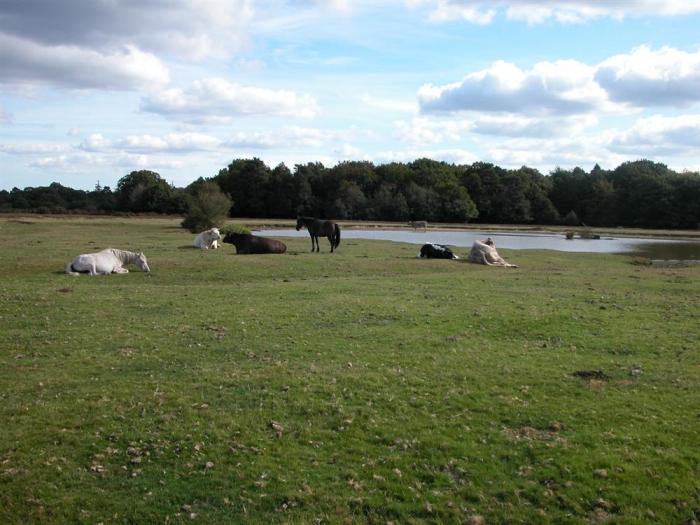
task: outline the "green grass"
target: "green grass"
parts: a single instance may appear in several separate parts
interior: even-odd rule
[[[482,515],[488,523],[679,523],[700,518],[700,349],[700,267],[662,268],[634,265],[624,256],[503,250],[505,258],[521,266],[514,271],[460,262],[416,259],[416,245],[344,239],[337,253],[308,254],[309,239],[285,239],[289,249],[285,255],[235,256],[230,245],[214,252],[190,249],[192,237],[173,219],[32,219],[0,219],[0,523],[461,523]],[[74,255],[110,246],[146,252],[152,272],[89,278],[64,276],[63,267]],[[580,379],[571,375],[578,370],[601,370],[610,377],[605,381]],[[643,367],[639,376],[629,374],[634,364]],[[283,425],[281,436],[271,426],[271,420]]]

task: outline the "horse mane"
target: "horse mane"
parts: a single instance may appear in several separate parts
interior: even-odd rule
[[[119,260],[125,263],[131,263],[136,260],[139,256],[139,254],[135,252],[131,252],[131,251],[112,248],[107,249],[112,252]]]

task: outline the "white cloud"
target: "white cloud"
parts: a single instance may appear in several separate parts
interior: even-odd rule
[[[630,16],[659,15],[664,16],[679,16],[700,12],[700,0],[637,0],[633,2],[626,0],[611,0],[603,2],[599,0],[563,0],[555,2],[547,0],[406,0],[410,7],[427,6],[429,10],[428,19],[438,22],[461,20],[477,24],[486,24],[491,22],[497,14],[504,13],[508,19],[521,20],[531,24],[543,23],[550,19],[562,23],[580,23],[602,17],[620,19]]]
[[[166,66],[155,56],[130,45],[108,52],[103,52],[71,46],[48,46],[28,40],[0,34],[0,84],[17,85],[27,84],[31,85],[42,84],[74,89],[105,89],[110,90],[155,89],[164,86],[169,80],[169,72]]]
[[[3,124],[12,122],[12,115],[8,112],[0,105],[0,124]]]
[[[109,166],[124,167],[132,169],[152,169],[163,168],[178,169],[184,166],[183,160],[140,154],[122,153],[115,155],[111,154],[80,152],[74,152],[59,155],[47,156],[32,160],[27,164],[31,167],[67,172],[85,172],[96,167],[105,167]]]
[[[103,151],[111,147],[111,142],[106,139],[102,134],[97,133],[93,133],[88,136],[85,140],[80,143],[79,148],[85,151],[92,152],[96,152]]]
[[[418,113],[418,106],[414,101],[390,99],[372,96],[372,95],[366,93],[360,96],[360,101],[369,107],[388,111],[406,113]]]
[[[236,116],[247,115],[268,115],[288,117],[313,117],[318,111],[317,101],[309,95],[300,95],[291,91],[245,86],[219,78],[209,78],[196,81],[187,89],[173,88],[143,99],[141,106],[142,111],[159,114],[171,118],[181,119],[187,122],[230,123]]]
[[[399,140],[420,145],[437,144],[445,142],[455,142],[460,141],[470,134],[503,136],[510,137],[545,137],[578,134],[598,123],[598,119],[591,115],[581,115],[565,117],[541,118],[532,118],[509,114],[501,115],[496,115],[472,113],[465,118],[450,119],[446,118],[436,118],[424,116],[414,118],[409,121],[397,121],[396,126]]]
[[[606,100],[605,93],[594,80],[594,68],[573,60],[562,60],[554,62],[540,62],[528,71],[524,71],[515,65],[504,61],[497,61],[488,69],[468,74],[461,81],[441,86],[429,84],[422,86],[417,93],[422,113],[446,113],[467,110],[512,113],[556,115],[583,113],[602,108]]]
[[[142,155],[157,153],[185,154],[194,152],[225,151],[232,149],[269,150],[317,149],[349,140],[357,136],[357,130],[328,130],[291,126],[285,128],[259,132],[237,132],[225,140],[207,134],[192,132],[182,132],[170,133],[160,136],[148,134],[132,135],[112,140],[105,138],[102,134],[93,133],[74,148],[86,152],[110,154],[121,153],[135,159]],[[35,154],[70,151],[70,147],[36,144],[25,144],[13,148],[0,146],[0,151],[15,152],[22,155],[31,152]],[[346,156],[349,150],[344,144],[336,147],[337,151],[344,151]]]
[[[572,60],[536,63],[530,70],[524,70],[511,63],[500,61],[494,62],[489,68],[467,74],[462,80],[441,86],[426,84],[419,89],[417,96],[422,115],[447,115],[462,112],[482,112],[546,118],[612,112],[620,113],[635,108],[667,106],[684,107],[700,102],[700,51],[688,52],[668,47],[656,50],[642,46],[627,54],[615,55],[593,66]]]
[[[35,142],[14,142],[10,143],[4,143],[0,144],[0,152],[11,155],[28,156],[54,154],[62,153],[69,151],[69,147],[63,144]]]
[[[179,169],[184,166],[184,162],[180,160],[142,154],[138,154],[122,153],[112,160],[112,165],[123,167],[129,169]]]
[[[103,54],[112,54],[114,50],[129,45],[155,53],[165,53],[192,58],[212,56],[226,56],[238,49],[245,42],[248,26],[253,16],[253,0],[117,0],[101,1],[63,0],[56,2],[41,0],[23,0],[3,3],[0,19],[0,32],[33,42],[44,48],[59,47],[77,47],[84,51],[96,50]]]
[[[358,160],[363,158],[362,151],[358,148],[350,144],[345,143],[333,149],[333,153],[336,158],[343,160]]]
[[[84,151],[95,152],[120,151],[135,153],[164,152],[171,152],[175,153],[212,150],[222,146],[222,141],[212,136],[200,133],[190,132],[181,132],[177,133],[169,133],[162,137],[147,134],[135,135],[129,135],[123,138],[115,140],[109,140],[98,133],[92,134],[78,145],[78,148]]]
[[[328,130],[291,126],[278,130],[259,132],[238,132],[225,142],[225,146],[231,148],[274,149],[320,148],[331,142],[344,141],[351,139],[357,134],[354,130]]]
[[[637,120],[632,127],[623,131],[612,131],[608,149],[619,153],[635,155],[645,159],[650,156],[695,155],[700,148],[700,115],[696,114],[671,117],[657,115]]]
[[[463,20],[472,23],[482,25],[490,23],[496,14],[495,9],[485,8],[481,5],[472,6],[467,3],[458,3],[447,0],[437,0],[436,4],[429,16],[429,20],[436,22],[442,22],[454,20]]]
[[[100,156],[92,153],[82,152],[70,153],[39,158],[29,162],[29,166],[39,168],[45,168],[68,172],[77,171],[85,171],[90,168],[105,164],[104,159]]]
[[[700,52],[690,53],[668,47],[653,50],[646,46],[642,46],[627,54],[616,55],[600,63],[595,76],[598,83],[606,90],[612,100],[639,106],[685,106],[700,101]]]
[[[227,147],[236,148],[273,149],[287,147],[291,148],[298,147],[302,147],[317,148],[322,146],[327,138],[321,130],[311,128],[292,127],[277,131],[257,132],[236,132],[226,143]]]
[[[456,148],[454,149],[427,149],[405,150],[392,150],[384,151],[372,156],[376,162],[386,163],[391,162],[410,162],[417,159],[424,158],[429,158],[435,160],[458,164],[470,164],[482,159],[470,151],[462,149]]]
[[[115,146],[121,149],[132,152],[147,151],[162,151],[168,149],[168,143],[162,138],[146,134],[140,135],[130,135],[116,142]]]
[[[614,153],[607,150],[604,137],[595,135],[585,136],[580,135],[570,137],[543,139],[511,139],[487,146],[484,150],[483,159],[501,166],[509,168],[516,168],[524,165],[536,167],[545,172],[553,169],[558,166],[566,168],[578,166],[590,166],[594,163],[607,166],[616,166],[627,160],[632,160],[636,158]]]
[[[399,140],[412,143],[418,145],[425,145],[438,144],[447,141],[460,141],[464,135],[472,130],[474,126],[473,122],[469,120],[439,120],[423,117],[417,117],[408,121],[399,121],[396,123],[397,135]]]
[[[105,1],[63,0],[56,2],[41,0],[24,0],[15,2],[4,2],[0,8],[0,85],[34,87],[46,85],[68,89],[149,90],[162,89],[169,80],[169,72],[163,61],[174,58],[199,59],[210,57],[227,57],[241,48],[247,40],[247,30],[253,16],[253,0],[113,0]]]
[[[168,145],[168,149],[174,151],[205,151],[215,149],[221,145],[222,141],[215,137],[201,133],[189,132],[183,133],[170,133],[165,136],[165,140]]]

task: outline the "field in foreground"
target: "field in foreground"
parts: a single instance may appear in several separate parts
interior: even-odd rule
[[[173,220],[0,218],[0,523],[477,523],[482,516],[486,523],[689,523],[700,518],[700,404],[700,267],[660,268],[632,264],[630,257],[538,251],[503,251],[506,259],[521,266],[513,271],[459,262],[415,259],[416,245],[344,239],[337,253],[308,253],[309,239],[284,239],[290,249],[285,255],[235,256],[231,245],[208,253],[190,248],[192,237]],[[111,246],[146,251],[152,272],[90,278],[64,276],[63,267],[74,255]]]

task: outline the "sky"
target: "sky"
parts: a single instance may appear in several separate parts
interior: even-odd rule
[[[700,171],[700,0],[567,0],[552,2],[537,0],[103,0],[0,0],[0,190],[56,183],[89,190],[98,184],[115,188],[118,180],[133,170],[149,169],[180,188],[201,177],[212,177],[234,159],[259,157],[271,167],[321,161],[326,167],[348,160],[409,162],[421,156],[465,165],[481,160],[509,168],[531,166],[546,174],[555,168],[612,169],[623,162],[643,158],[661,162],[678,171]]]

